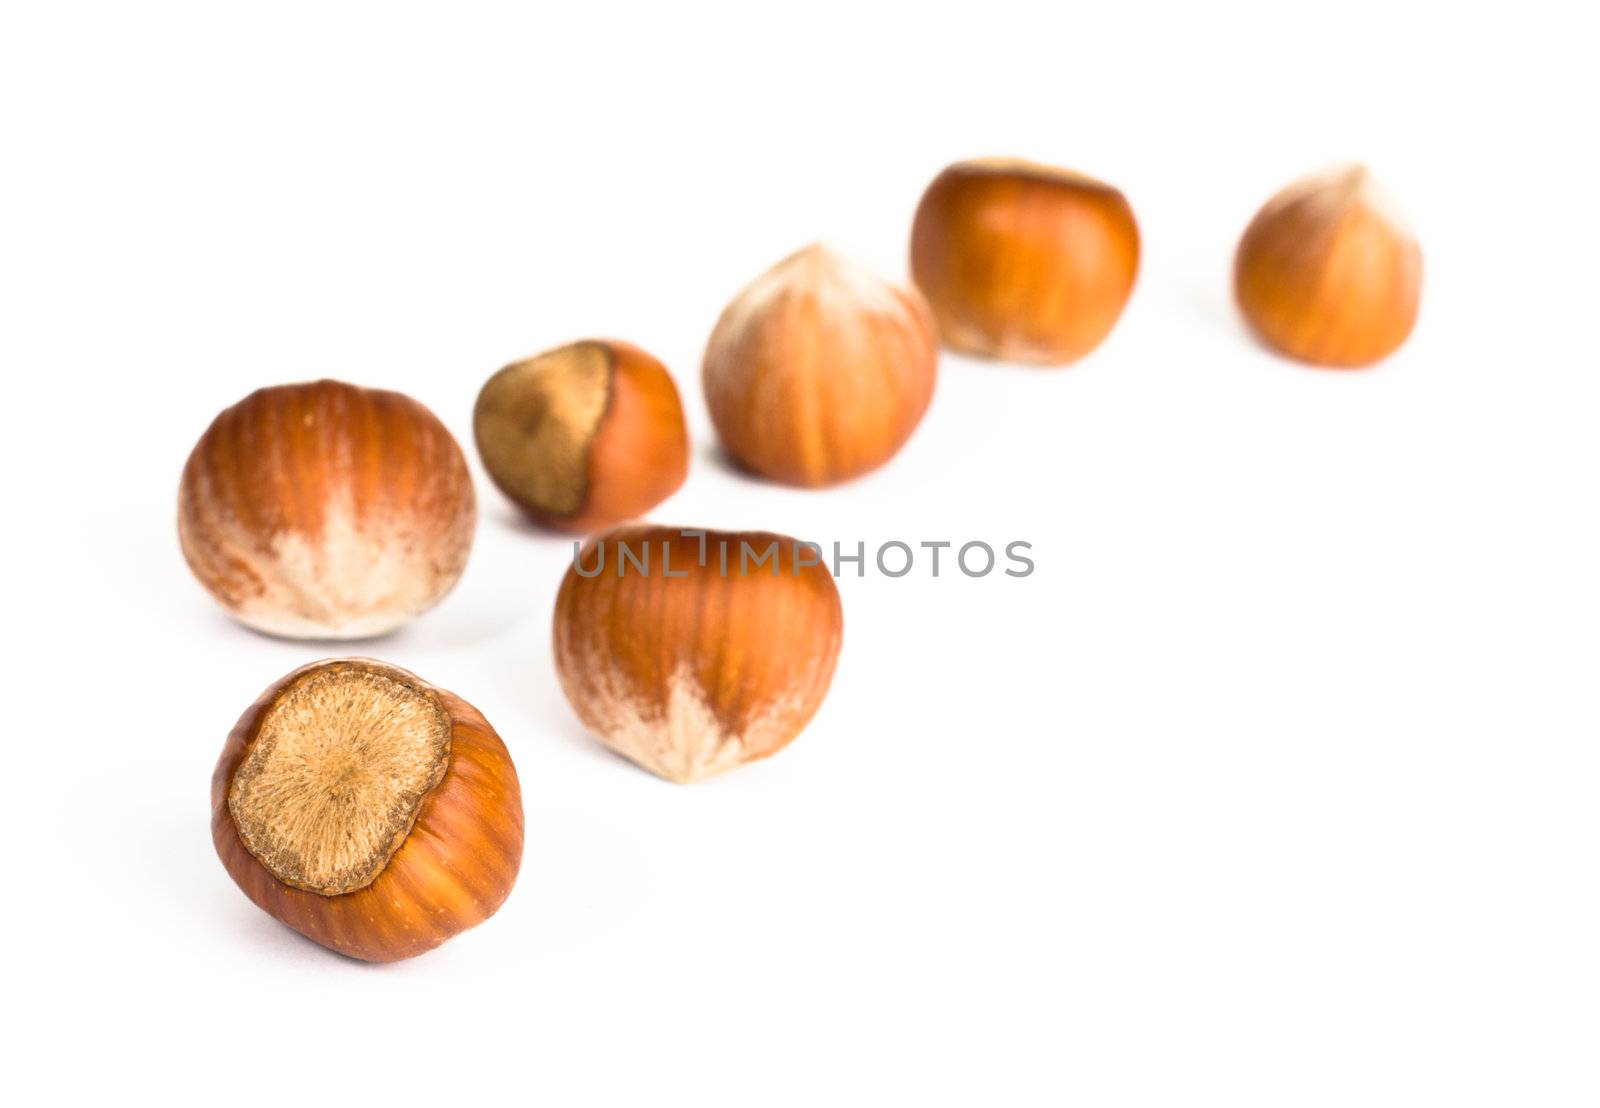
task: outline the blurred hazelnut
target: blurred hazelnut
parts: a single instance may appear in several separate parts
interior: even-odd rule
[[[486,469],[496,485],[532,519],[545,527],[584,533],[644,514],[678,489],[686,478],[689,442],[677,389],[664,366],[645,351],[621,341],[582,341],[506,366],[483,385],[474,410],[474,435]]]
[[[957,163],[944,170],[925,191],[914,218],[911,245],[912,277],[931,305],[946,346],[971,355],[1055,365],[1072,361],[1094,349],[1110,332],[1131,294],[1139,265],[1140,239],[1132,210],[1118,189],[1075,172],[1015,159],[981,159]]]
[[[709,340],[703,367],[703,385],[713,423],[729,455],[743,467],[781,483],[814,487],[839,483],[869,472],[889,460],[910,437],[931,401],[937,371],[937,345],[926,306],[917,292],[893,285],[818,244],[789,256],[743,290],[723,312]]]
[[[1266,344],[1291,357],[1326,367],[1351,368],[1369,365],[1392,353],[1410,334],[1418,312],[1422,267],[1419,245],[1376,188],[1367,169],[1356,165],[1309,177],[1289,185],[1264,206],[1243,234],[1235,259],[1235,287],[1238,303],[1249,325]]]

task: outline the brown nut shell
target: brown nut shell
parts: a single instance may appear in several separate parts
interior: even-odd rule
[[[534,521],[548,528],[585,533],[642,515],[676,491],[687,477],[689,437],[676,385],[662,363],[638,347],[616,340],[591,340],[571,344],[507,366],[494,375],[481,389],[474,411],[474,435],[484,465],[494,483]]]
[[[703,384],[710,415],[727,453],[744,468],[775,481],[806,487],[829,486],[858,477],[886,463],[905,444],[926,412],[935,388],[938,350],[928,309],[915,290],[895,286],[818,244],[790,256],[745,288],[723,312],[709,340],[703,364]]]
[[[475,530],[475,500],[466,461],[450,432],[425,406],[401,394],[325,380],[258,390],[217,416],[190,454],[180,483],[178,525],[183,554],[199,582],[241,623],[270,634],[302,638],[361,638],[385,633],[433,606],[453,587],[465,567]]]
[[[277,680],[242,716],[227,739],[212,780],[212,830],[215,849],[231,877],[255,904],[279,921],[325,947],[357,959],[382,963],[416,956],[490,917],[507,898],[519,869],[523,844],[523,814],[518,779],[505,745],[482,715],[463,699],[383,662],[351,658],[314,662]]]
[[[1065,364],[1083,356],[1104,341],[1124,309],[1135,283],[1140,259],[1140,238],[1133,212],[1122,193],[1110,185],[1075,172],[1016,159],[980,159],[956,163],[943,171],[926,189],[914,217],[911,242],[911,275],[936,315],[944,343],[952,349],[979,356],[1041,364]]]
[[[1235,292],[1240,309],[1253,331],[1267,345],[1300,361],[1331,368],[1358,368],[1376,363],[1402,345],[1414,326],[1420,302],[1422,262],[1419,244],[1381,195],[1365,167],[1351,166],[1306,178],[1289,185],[1264,206],[1243,234],[1235,259]]]
[[[553,637],[558,674],[567,698],[584,724],[606,745],[650,771],[677,783],[694,781],[773,754],[793,740],[820,707],[834,672],[842,634],[842,610],[836,585],[815,548],[788,537],[762,532],[687,532],[678,528],[638,525],[617,529],[590,540],[566,573],[556,601]]]

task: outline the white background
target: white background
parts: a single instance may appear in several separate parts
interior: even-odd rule
[[[1579,5],[1003,4],[944,10],[847,5],[477,8],[11,3],[0,18],[0,360],[5,488],[5,1052],[0,1080],[43,1099],[153,1091],[174,1104],[529,1100],[558,1105],[1593,1105],[1600,1096],[1597,442],[1595,68]],[[529,838],[520,882],[499,916],[433,953],[386,969],[341,960],[287,931],[248,903],[213,857],[208,780],[227,729],[268,682],[335,647],[268,640],[233,626],[187,574],[174,537],[175,491],[183,458],[213,415],[257,386],[329,375],[416,395],[467,442],[480,383],[506,361],[594,333],[638,341],[676,371],[697,440],[689,484],[656,514],[667,523],[777,529],[820,541],[1029,540],[1039,567],[1032,578],[845,578],[846,643],[833,691],[811,728],[778,758],[692,788],[658,782],[589,741],[559,694],[546,640],[567,542],[525,528],[481,477],[478,545],[458,591],[403,633],[359,647],[464,695],[496,723],[521,771]],[[818,237],[898,278],[919,191],[948,160],[1020,154],[1101,175],[1126,191],[1144,231],[1144,269],[1110,341],[1076,366],[1052,372],[944,358],[935,404],[909,447],[882,473],[835,492],[787,491],[733,475],[716,457],[697,381],[703,340],[727,298],[765,266]],[[1364,159],[1411,216],[1426,253],[1423,316],[1409,346],[1377,370],[1345,374],[1297,368],[1251,343],[1229,302],[1230,251],[1255,208],[1289,178],[1343,159]]]

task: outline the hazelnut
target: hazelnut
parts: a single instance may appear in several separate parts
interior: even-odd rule
[[[927,409],[936,382],[937,346],[926,305],[915,291],[893,285],[818,244],[789,256],[743,290],[723,312],[709,340],[703,366],[703,384],[712,420],[728,454],[744,468],[782,483],[813,487],[843,482],[881,466],[905,444]]]
[[[505,900],[517,876],[523,845],[523,817],[518,777],[502,740],[479,712],[460,698],[384,662],[350,658],[310,663],[274,683],[241,717],[228,738],[212,779],[212,830],[215,847],[230,876],[260,909],[319,944],[357,959],[384,962],[418,955],[490,917]]]
[[[648,770],[677,783],[694,781],[778,752],[798,734],[820,706],[833,674],[842,634],[842,611],[836,585],[814,546],[767,532],[702,532],[636,524],[591,539],[564,576],[554,614],[554,651],[560,683],[579,718],[604,744]]]
[[[359,638],[385,633],[438,603],[462,574],[473,539],[476,505],[466,461],[451,434],[427,408],[403,395],[328,380],[261,389],[218,415],[191,452],[180,481],[178,530],[184,556],[198,580],[240,622],[269,634],[309,638]]]
[[[1266,203],[1243,234],[1235,260],[1235,292],[1247,323],[1266,344],[1296,359],[1326,367],[1353,368],[1373,364],[1399,347],[1411,332],[1419,306],[1422,264],[1419,245],[1375,187],[1368,170],[1356,165],[1309,177],[1291,184]]]
[[[495,484],[533,520],[545,527],[584,533],[642,515],[677,490],[686,478],[689,442],[678,392],[664,365],[645,351],[621,341],[582,341],[504,367],[482,387],[474,412],[474,433],[485,467]]]
[[[930,302],[946,346],[965,353],[1031,363],[1058,364],[1073,361],[1095,348],[1110,332],[1131,294],[1139,265],[1140,239],[1133,213],[1123,194],[1111,186],[1075,172],[1015,159],[981,159],[956,163],[943,171],[927,188],[916,211],[910,244],[913,280]]]

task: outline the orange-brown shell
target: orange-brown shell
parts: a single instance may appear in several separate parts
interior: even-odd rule
[[[286,885],[248,851],[228,808],[229,789],[268,709],[291,683],[305,672],[349,659],[320,661],[297,669],[271,685],[239,719],[228,738],[212,778],[212,834],[217,853],[231,877],[254,903],[277,920],[327,948],[363,961],[390,962],[421,954],[491,916],[509,895],[521,862],[524,822],[519,782],[507,748],[481,713],[461,698],[399,670],[405,680],[438,695],[452,719],[450,762],[442,780],[424,799],[408,836],[372,883],[355,892],[328,896]],[[393,672],[397,667],[361,659],[358,663]]]
[[[1242,236],[1235,259],[1235,294],[1242,313],[1255,334],[1269,346],[1300,361],[1331,368],[1362,368],[1383,359],[1405,342],[1418,315],[1422,274],[1421,251],[1415,239],[1389,211],[1364,168],[1355,166],[1298,180],[1277,194],[1260,210]]]
[[[569,513],[552,512],[535,502],[496,471],[480,437],[479,448],[492,482],[534,522],[552,529],[585,534],[640,516],[680,489],[687,475],[689,449],[687,428],[679,394],[670,373],[658,359],[637,346],[620,340],[591,340],[586,344],[605,349],[609,364],[605,409],[585,450],[584,472],[586,477],[579,510]]]
[[[914,219],[911,243],[912,277],[934,311],[945,345],[968,354],[1033,363],[1062,364],[1081,357],[1103,342],[1121,314],[1134,286],[1140,258],[1140,238],[1133,212],[1121,192],[1107,184],[1073,172],[1012,159],[982,159],[957,163],[944,170],[924,192]]]
[[[427,408],[402,394],[327,380],[261,389],[218,415],[194,448],[183,471],[179,497],[179,537],[185,557],[198,580],[239,621],[269,633],[295,637],[352,638],[384,633],[436,604],[456,582],[466,565],[475,527],[475,500],[465,458],[451,434]]]
[[[825,565],[810,565],[818,553],[791,538],[764,532],[705,532],[705,564],[701,565],[701,539],[678,528],[639,525],[620,528],[590,540],[565,576],[555,605],[554,654],[562,687],[582,722],[610,747],[653,772],[676,781],[692,781],[777,752],[799,733],[819,708],[831,681],[842,637],[842,610],[836,586]],[[637,558],[648,549],[648,572],[620,559],[624,544]],[[579,573],[594,570],[603,550],[604,566],[595,577]],[[741,558],[746,542],[752,552],[741,573]],[[722,573],[722,551],[727,550],[728,570]],[[754,565],[771,548],[773,559]]]
[[[927,410],[936,386],[938,347],[931,316],[917,291],[891,284],[820,246],[811,246],[787,258],[743,290],[722,313],[709,340],[703,364],[703,385],[710,415],[727,452],[743,467],[776,481],[807,487],[827,486],[858,477],[884,464],[906,443]]]

